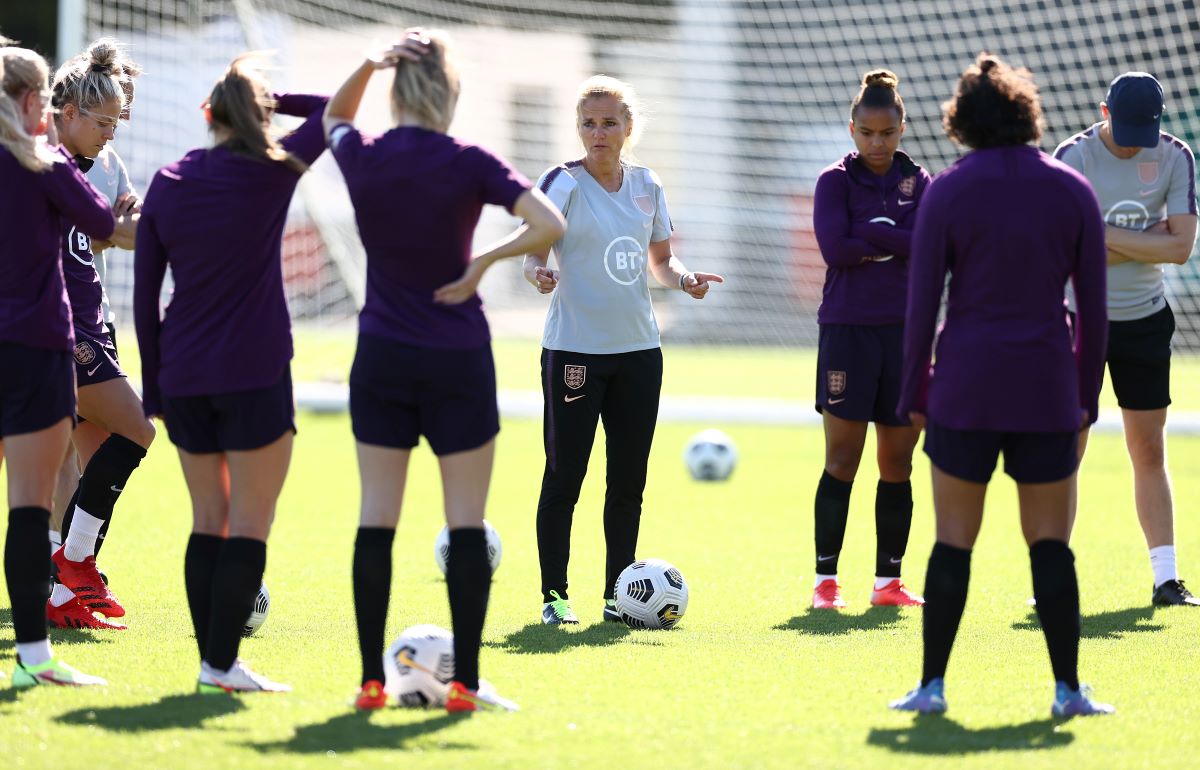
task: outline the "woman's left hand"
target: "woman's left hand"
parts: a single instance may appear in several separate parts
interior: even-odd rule
[[[473,260],[461,278],[437,289],[434,293],[434,301],[439,304],[452,305],[464,302],[475,296],[478,285],[486,268],[477,260]]]
[[[709,290],[711,283],[723,283],[724,279],[721,275],[699,272],[691,272],[684,275],[681,285],[683,291],[695,299],[703,299]]]

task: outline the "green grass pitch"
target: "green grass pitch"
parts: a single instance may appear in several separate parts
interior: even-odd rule
[[[182,584],[182,558],[191,518],[183,482],[165,433],[124,493],[101,561],[129,610],[127,632],[51,632],[59,654],[82,669],[109,677],[109,688],[79,691],[43,688],[18,694],[0,681],[0,767],[22,768],[310,768],[611,768],[755,768],[932,767],[951,758],[959,768],[1194,768],[1200,741],[1192,727],[1200,717],[1200,668],[1194,661],[1200,611],[1149,609],[1150,571],[1132,505],[1131,479],[1120,436],[1094,436],[1083,471],[1080,522],[1075,540],[1084,611],[1081,676],[1119,710],[1114,717],[1055,724],[1049,718],[1052,681],[1040,631],[1025,604],[1031,584],[1010,480],[997,474],[974,561],[970,598],[947,680],[948,718],[915,721],[884,706],[918,680],[920,612],[867,608],[874,550],[872,445],[855,493],[840,576],[851,608],[842,615],[806,612],[812,584],[811,503],[823,453],[820,430],[726,425],[742,456],[730,482],[710,485],[691,481],[680,459],[684,443],[704,423],[659,425],[646,495],[639,556],[667,558],[681,568],[692,593],[687,616],[673,632],[634,632],[602,624],[602,443],[576,513],[570,578],[581,627],[565,631],[540,626],[534,516],[543,459],[540,422],[507,420],[501,433],[488,516],[504,538],[504,559],[495,579],[482,659],[483,674],[524,707],[520,713],[463,717],[398,709],[362,716],[348,706],[359,676],[350,584],[358,491],[348,417],[302,416],[293,464],[271,538],[266,578],[274,605],[265,627],[242,646],[242,655],[262,672],[295,685],[295,693],[227,698],[193,696],[198,664]],[[440,489],[433,458],[424,447],[416,453],[398,539],[388,637],[417,622],[450,625],[444,585],[433,561],[433,540],[441,526]],[[1200,439],[1176,437],[1170,442],[1183,576],[1200,575]],[[933,535],[927,461],[918,453],[915,474],[916,509],[905,576],[919,590]],[[752,368],[752,353],[736,364],[675,348],[667,352],[668,390],[688,393],[716,386],[681,375]],[[769,363],[797,373],[784,396],[809,398],[811,369],[776,355]],[[11,673],[13,644],[7,598],[0,588],[0,662]],[[504,363],[511,355],[500,345],[501,379],[516,388],[536,387],[536,380]]]

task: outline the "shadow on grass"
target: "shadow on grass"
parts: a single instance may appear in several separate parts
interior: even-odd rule
[[[577,647],[599,647],[611,645],[621,640],[630,634],[630,630],[623,624],[609,622],[589,626],[577,631],[569,630],[556,626],[549,626],[539,622],[528,625],[499,641],[485,643],[485,646],[494,647],[518,654],[539,654],[556,653],[566,649]]]
[[[352,712],[334,717],[327,721],[298,727],[290,740],[267,743],[248,743],[249,747],[263,753],[285,752],[294,753],[349,753],[360,750],[377,749],[404,749],[408,742],[471,718],[470,714],[443,714],[420,721],[397,725],[378,725],[371,723],[371,712]],[[471,744],[439,742],[438,749],[470,750],[477,748]]]
[[[12,627],[12,613],[10,608],[0,608],[0,628],[8,629]],[[15,640],[13,634],[5,633],[0,640],[0,652],[15,648]]]
[[[896,624],[903,617],[900,607],[872,607],[860,614],[849,614],[843,611],[823,610],[808,608],[803,615],[796,616],[785,623],[774,626],[773,630],[788,630],[816,636],[837,635],[844,635],[854,631],[874,630]]]
[[[50,628],[48,634],[52,645],[56,646],[60,645],[69,646],[81,644],[94,644],[98,643],[111,644],[114,640],[112,635],[122,633],[117,631],[66,629]],[[0,608],[0,628],[12,628],[12,615],[11,608]],[[0,653],[15,648],[15,637],[5,633],[0,640]]]
[[[969,729],[941,715],[918,715],[910,728],[871,728],[866,743],[900,753],[929,755],[978,753],[1000,751],[1018,751],[1062,748],[1073,742],[1073,733],[1054,730],[1062,722],[1050,719],[1039,720],[1018,724],[976,729]]]
[[[1154,607],[1140,606],[1082,616],[1081,637],[1088,639],[1118,639],[1129,633],[1151,632],[1163,630],[1163,624],[1151,622],[1154,615]],[[1041,626],[1035,610],[1031,610],[1025,619],[1012,624],[1012,629],[1041,631]]]
[[[73,711],[54,717],[57,722],[74,726],[93,725],[113,732],[141,732],[202,726],[206,720],[243,710],[245,706],[239,698],[221,695],[207,695],[188,693],[167,696],[155,702],[136,705],[101,708],[86,708]]]

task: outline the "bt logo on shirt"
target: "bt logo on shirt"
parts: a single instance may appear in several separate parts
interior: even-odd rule
[[[1105,214],[1106,223],[1125,229],[1140,231],[1145,230],[1150,224],[1150,213],[1146,206],[1135,200],[1122,200],[1113,205]]]
[[[632,237],[626,236],[619,236],[612,241],[605,250],[605,270],[611,279],[621,285],[632,285],[641,277],[645,259],[640,243]]]
[[[73,227],[69,231],[67,238],[68,244],[68,250],[72,257],[81,264],[89,266],[93,264],[94,258],[92,251],[91,241],[90,237]]]

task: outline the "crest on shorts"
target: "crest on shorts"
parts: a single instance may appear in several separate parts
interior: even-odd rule
[[[89,364],[95,359],[96,355],[95,351],[91,345],[86,341],[82,341],[77,343],[74,349],[74,356],[77,363],[85,366]]]
[[[829,370],[827,373],[827,389],[829,394],[836,396],[844,392],[846,384],[846,371],[839,371]]]
[[[906,197],[910,197],[914,194],[917,180],[916,176],[909,176],[904,178],[899,182],[898,187],[899,191]]]
[[[1147,185],[1153,184],[1158,180],[1159,174],[1159,163],[1156,161],[1148,162],[1138,163],[1138,176],[1141,183]]]
[[[565,365],[564,370],[564,381],[568,388],[573,390],[577,390],[585,384],[586,378],[586,366],[580,365]]]
[[[654,213],[654,206],[652,198],[647,195],[633,195],[633,200],[638,209],[644,214],[651,217]]]

